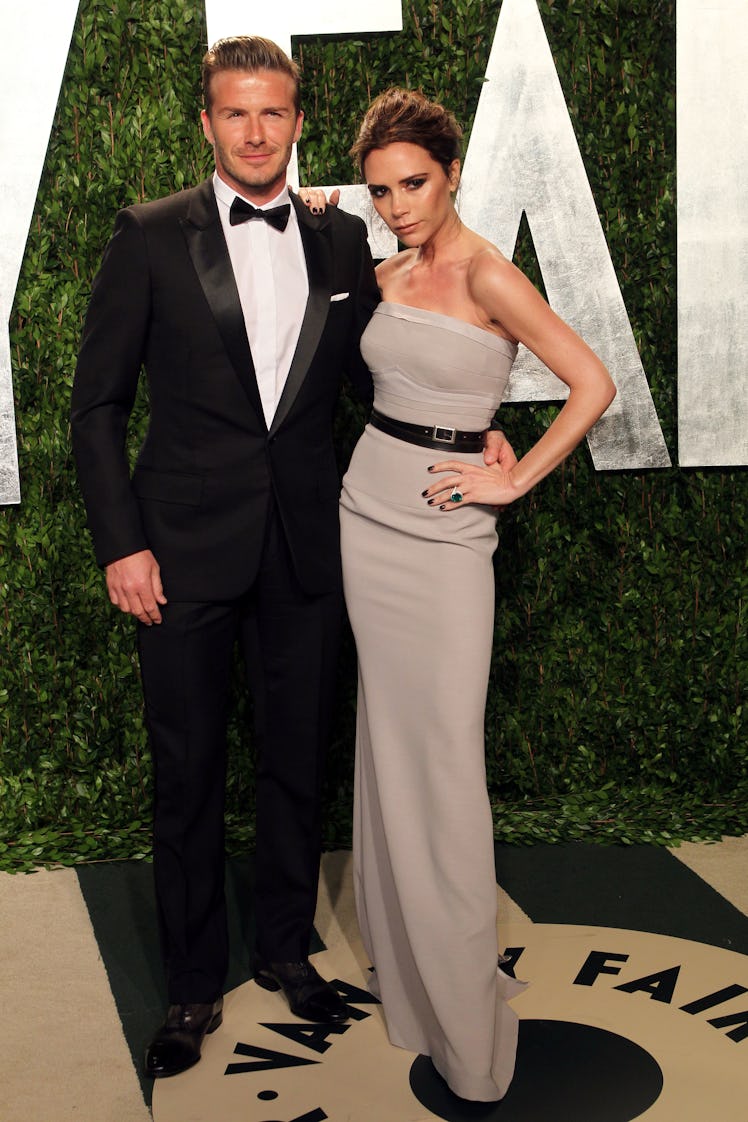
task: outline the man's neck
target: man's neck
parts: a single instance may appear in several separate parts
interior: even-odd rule
[[[241,190],[236,186],[226,181],[216,170],[214,175],[226,189],[256,207],[263,207],[288,201],[288,186],[286,181],[279,187],[277,182],[267,189],[258,189],[253,194],[251,186],[244,186]]]

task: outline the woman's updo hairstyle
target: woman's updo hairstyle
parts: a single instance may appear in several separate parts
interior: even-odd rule
[[[372,151],[398,142],[415,144],[425,149],[435,162],[439,163],[448,177],[451,163],[461,156],[462,131],[453,114],[438,103],[429,100],[419,92],[393,86],[381,94],[372,102],[361,125],[357,139],[350,152],[363,176],[365,160]]]

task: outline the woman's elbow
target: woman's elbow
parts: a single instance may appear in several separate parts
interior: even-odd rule
[[[617,388],[610,374],[606,370],[606,376],[604,390],[604,395],[605,402],[604,409],[608,408],[615,398],[617,394]]]
[[[599,364],[597,368],[595,382],[595,390],[597,398],[601,408],[601,413],[607,409],[617,395],[617,388],[606,366],[598,360]]]

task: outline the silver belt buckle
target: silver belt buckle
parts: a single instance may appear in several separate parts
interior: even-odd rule
[[[448,444],[454,444],[456,440],[456,428],[450,428],[443,426],[434,425],[432,431],[432,439],[436,442]],[[450,434],[448,435],[439,435],[441,434]]]

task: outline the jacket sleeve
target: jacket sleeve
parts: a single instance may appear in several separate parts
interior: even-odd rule
[[[94,281],[73,385],[71,417],[73,448],[97,560],[100,566],[148,547],[135,497],[131,487],[126,445],[127,428],[138,385],[151,317],[151,287],[145,239],[140,223],[131,209],[117,215],[114,232]]]
[[[355,328],[351,342],[347,363],[347,371],[357,395],[365,404],[370,405],[373,400],[373,386],[371,374],[361,355],[360,348],[361,336],[381,298],[376,279],[364,223],[358,218],[356,222],[358,233],[358,259],[359,265],[357,281],[355,311]]]

